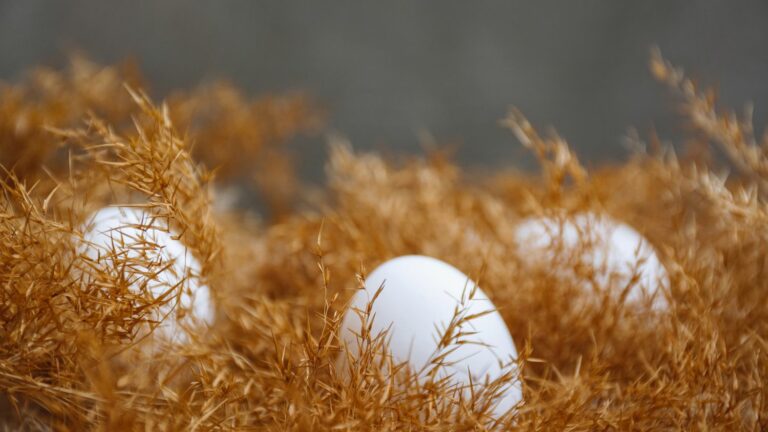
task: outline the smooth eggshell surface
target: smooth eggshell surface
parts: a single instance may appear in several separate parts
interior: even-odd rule
[[[611,289],[614,296],[619,296],[628,285],[635,273],[639,280],[629,289],[624,300],[627,304],[648,305],[657,310],[668,308],[663,291],[670,285],[667,272],[650,243],[634,229],[625,224],[614,221],[608,217],[591,213],[584,213],[573,216],[554,218],[533,218],[525,220],[517,227],[516,236],[517,246],[521,259],[529,265],[542,267],[556,272],[561,276],[580,280],[587,291],[592,289],[585,276],[577,272],[576,268],[591,268],[594,272],[594,278],[600,290]]]
[[[158,219],[154,219],[139,209],[126,207],[105,207],[92,215],[85,226],[83,252],[103,271],[122,271],[126,280],[133,281],[130,288],[136,293],[146,281],[146,287],[154,300],[174,289],[182,289],[180,297],[171,292],[170,299],[155,310],[152,318],[163,321],[155,330],[169,341],[183,342],[189,339],[180,323],[184,322],[184,328],[192,328],[196,325],[213,323],[214,311],[208,286],[199,283],[200,264],[180,241],[173,238],[173,233]],[[138,257],[153,264],[148,268],[141,266],[124,266],[120,264]]]
[[[383,263],[370,274],[365,282],[365,289],[356,293],[346,314],[342,326],[342,339],[353,354],[359,349],[360,317],[353,309],[364,310],[379,287],[383,285],[383,290],[374,303],[372,311],[373,323],[372,332],[374,336],[388,329],[390,352],[396,362],[407,362],[413,372],[420,372],[437,353],[437,341],[454,315],[455,310],[461,299],[465,299],[466,316],[492,310],[489,314],[470,320],[464,324],[463,331],[475,332],[466,339],[482,344],[464,344],[447,356],[447,363],[455,363],[446,367],[442,376],[451,375],[457,384],[469,385],[471,374],[473,383],[479,385],[487,380],[493,380],[508,370],[501,367],[517,367],[512,363],[518,356],[511,336],[505,323],[493,304],[481,290],[477,289],[473,298],[468,300],[469,293],[475,285],[465,274],[450,265],[434,258],[422,256],[402,256]],[[519,381],[504,390],[503,397],[499,398],[494,412],[498,417],[511,409],[522,398]]]

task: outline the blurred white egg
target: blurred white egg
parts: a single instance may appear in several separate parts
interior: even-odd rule
[[[186,331],[201,325],[211,325],[215,316],[208,286],[199,283],[200,265],[191,253],[174,235],[160,219],[152,217],[139,209],[127,207],[105,207],[93,214],[85,225],[82,251],[95,265],[99,271],[122,272],[122,277],[130,283],[130,287],[135,293],[145,288],[153,300],[161,298],[168,299],[151,314],[152,319],[161,322],[154,331],[170,342],[187,342],[189,337]],[[153,264],[147,266],[126,265],[135,259]]]
[[[600,292],[610,289],[615,299],[619,299],[632,280],[633,276],[637,274],[637,281],[626,294],[623,301],[629,305],[649,305],[656,310],[667,309],[667,304],[664,292],[670,285],[667,272],[650,243],[630,226],[613,220],[607,216],[590,213],[583,213],[571,216],[549,217],[527,219],[517,226],[515,237],[520,256],[524,262],[530,265],[556,272],[561,277],[572,278],[590,291],[595,288]],[[589,282],[590,278],[596,282],[595,287]]]
[[[372,335],[376,336],[387,330],[391,355],[396,362],[407,362],[414,373],[424,374],[432,361],[439,353],[438,341],[453,318],[457,307],[464,310],[466,316],[488,311],[493,312],[465,322],[460,330],[473,333],[464,338],[474,343],[462,344],[445,358],[447,364],[438,376],[452,375],[455,383],[464,387],[470,385],[470,376],[475,386],[480,386],[487,380],[494,380],[511,369],[517,374],[516,366],[513,362],[517,357],[515,345],[504,321],[486,295],[478,287],[472,299],[468,298],[475,284],[463,273],[445,262],[429,257],[412,255],[399,257],[383,263],[369,275],[365,282],[365,288],[356,293],[342,323],[341,337],[353,355],[359,352],[360,316],[355,310],[364,310],[381,285],[383,289],[372,307]],[[514,407],[522,398],[518,375],[513,384],[509,384],[495,402],[494,415],[500,416]]]

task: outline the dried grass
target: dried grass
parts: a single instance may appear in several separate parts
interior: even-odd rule
[[[651,63],[653,74],[679,91],[684,113],[702,134],[722,149],[741,174],[728,180],[714,162],[680,158],[668,148],[654,154],[636,153],[628,162],[587,173],[563,139],[554,134],[542,136],[515,110],[503,123],[542,161],[542,177],[505,172],[474,182],[440,155],[393,164],[374,154],[355,154],[344,141],[332,144],[325,198],[310,210],[292,211],[289,204],[300,188],[281,189],[275,179],[296,177],[270,161],[288,138],[316,126],[316,116],[303,99],[246,101],[229,86],[212,87],[172,97],[167,105],[155,106],[133,83],[123,90],[124,74],[77,60],[67,73],[45,72],[16,85],[4,85],[0,99],[0,153],[4,167],[0,216],[0,421],[9,430],[484,430],[491,429],[556,430],[761,430],[767,428],[768,325],[765,187],[768,181],[765,145],[755,143],[750,122],[716,110],[713,99],[655,53]],[[394,256],[415,253],[430,255],[456,265],[479,282],[505,319],[520,351],[524,404],[501,419],[490,419],[489,399],[515,376],[509,374],[470,398],[447,379],[417,380],[412,370],[386,356],[384,336],[361,332],[362,353],[340,371],[338,331],[345,305],[369,269]],[[217,302],[217,320],[210,330],[182,346],[167,346],[150,357],[139,348],[155,300],[143,298],[113,274],[100,274],[77,249],[82,222],[91,211],[106,204],[138,205],[173,228],[202,264],[202,273]],[[586,308],[573,309],[574,297],[586,294],[577,286],[546,271],[526,268],[518,257],[526,248],[514,242],[514,227],[523,218],[555,211],[588,211],[604,212],[633,225],[654,244],[671,276],[671,310],[663,315],[630,313],[610,298]],[[215,167],[222,181],[252,175],[254,168],[270,173],[264,188],[274,194],[282,220],[266,224],[232,210],[216,210],[212,205]],[[447,350],[458,331],[441,337]],[[457,316],[450,329],[469,318]]]

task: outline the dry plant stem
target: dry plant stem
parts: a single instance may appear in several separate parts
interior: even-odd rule
[[[0,426],[10,430],[419,430],[442,431],[523,430],[768,430],[768,302],[764,301],[768,283],[764,154],[743,121],[716,113],[713,101],[657,57],[656,73],[682,91],[684,107],[701,133],[720,145],[747,175],[739,184],[726,181],[713,161],[681,157],[665,150],[587,173],[561,137],[540,134],[516,111],[504,122],[541,161],[542,176],[503,171],[473,182],[455,165],[441,157],[411,158],[395,163],[374,154],[356,153],[345,142],[333,145],[327,167],[329,183],[317,205],[300,212],[288,210],[269,224],[230,208],[214,209],[211,189],[242,174],[241,167],[266,163],[272,151],[285,162],[273,178],[294,178],[280,141],[302,129],[300,103],[246,101],[231,87],[179,93],[164,106],[154,106],[141,91],[124,92],[119,69],[81,66],[4,86],[0,94],[0,150],[19,143],[29,144],[22,153],[4,152],[0,205]],[[467,317],[459,306],[454,320],[435,330],[444,349],[433,357],[432,379],[417,379],[420,372],[394,362],[386,353],[386,335],[371,335],[371,305],[358,312],[363,323],[359,347],[341,347],[337,335],[347,301],[361,285],[367,269],[404,254],[427,254],[471,272],[482,269],[482,287],[506,322],[520,352],[517,368],[523,379],[524,404],[502,419],[490,419],[489,400],[515,378],[511,373],[468,395],[433,371],[441,367],[441,354],[467,338]],[[137,354],[136,340],[150,321],[153,300],[131,290],[119,271],[97,273],[75,248],[88,213],[105,204],[137,204],[174,229],[204,264],[204,274],[217,298],[218,318],[210,333],[148,359]],[[635,314],[608,296],[579,309],[581,288],[545,268],[530,270],[519,259],[526,246],[515,244],[514,229],[521,218],[560,211],[602,211],[639,229],[658,249],[672,280],[668,314]],[[220,168],[221,183],[209,173],[241,154],[246,161]],[[152,263],[124,260],[124,264],[152,268]],[[294,194],[288,189],[276,192],[281,198]]]
[[[764,195],[768,189],[768,134],[760,144],[756,141],[752,120],[752,108],[747,108],[742,119],[733,112],[719,110],[717,106],[717,95],[713,89],[700,89],[693,80],[686,77],[682,69],[675,67],[661,56],[661,52],[657,49],[652,52],[650,67],[655,78],[667,85],[681,96],[683,101],[683,112],[695,127],[699,129],[705,136],[715,142],[739,170],[757,184]]]
[[[135,120],[135,135],[122,137],[98,119],[91,119],[89,127],[90,131],[81,131],[82,136],[87,137],[92,133],[98,141],[94,144],[85,144],[84,148],[95,162],[111,172],[110,181],[145,196],[146,204],[138,203],[138,207],[145,207],[157,216],[168,220],[173,227],[177,229],[181,240],[192,249],[201,262],[203,275],[209,275],[215,270],[220,251],[217,229],[210,207],[209,174],[191,158],[186,142],[181,139],[172,125],[167,107],[155,108],[144,93],[138,93],[128,88],[129,93],[146,119],[139,117]]]
[[[587,173],[578,160],[576,156],[570,149],[567,143],[553,131],[550,138],[542,138],[520,111],[513,108],[501,124],[511,130],[524,147],[532,151],[540,162],[544,177],[549,185],[551,194],[556,195],[565,187],[565,181],[569,178],[578,185],[582,184],[586,181]]]

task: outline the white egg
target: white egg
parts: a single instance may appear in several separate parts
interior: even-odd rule
[[[619,299],[634,275],[638,276],[637,282],[629,289],[624,300],[627,305],[651,305],[656,311],[668,308],[664,292],[670,285],[667,272],[650,243],[631,227],[613,220],[606,216],[589,213],[582,213],[572,216],[541,218],[531,218],[521,223],[516,230],[516,241],[520,256],[527,265],[542,267],[555,272],[561,277],[570,278],[583,286],[587,290],[610,290],[615,299]],[[596,288],[589,281],[590,275],[596,283]]]
[[[488,380],[493,380],[516,366],[513,362],[517,357],[515,345],[504,321],[486,295],[478,287],[472,299],[467,298],[475,285],[464,273],[444,262],[428,256],[400,256],[382,264],[369,275],[365,282],[365,289],[356,293],[342,323],[341,337],[353,355],[359,352],[360,316],[355,310],[364,310],[381,285],[383,289],[372,306],[372,336],[388,331],[390,353],[396,362],[408,362],[411,371],[423,374],[439,352],[438,342],[455,313],[456,308],[465,308],[465,316],[487,311],[492,312],[464,323],[461,331],[472,332],[466,339],[476,343],[462,344],[445,358],[448,364],[438,376],[452,375],[455,384],[468,388],[471,379],[478,387]],[[505,388],[501,397],[496,400],[495,415],[500,416],[514,407],[522,398],[518,376],[514,383]]]
[[[153,300],[163,297],[168,300],[152,312],[151,318],[160,322],[155,331],[167,340],[175,342],[188,342],[186,330],[212,324],[214,317],[214,309],[211,301],[209,288],[199,282],[200,264],[182,242],[176,239],[165,223],[136,208],[124,207],[105,207],[92,215],[85,226],[82,252],[94,262],[97,269],[115,274],[122,271],[122,276],[130,282],[130,289],[138,293],[144,286]],[[153,264],[148,266],[138,266],[122,265],[138,258]]]

